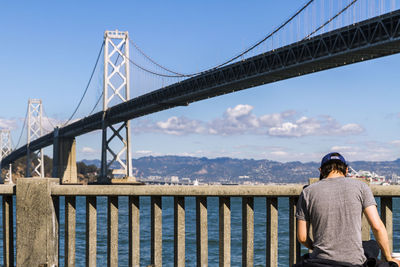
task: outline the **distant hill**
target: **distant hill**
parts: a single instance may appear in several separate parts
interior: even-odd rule
[[[136,159],[133,159],[133,166],[135,171],[135,175],[140,179],[145,179],[149,177],[167,177],[176,176],[183,178],[197,179],[204,182],[230,182],[234,183],[246,181],[269,183],[307,183],[309,177],[319,177],[319,163],[314,162],[302,163],[297,161],[284,163],[268,160],[240,159],[229,158],[227,157],[211,159],[203,157],[160,156],[156,157],[150,156]],[[400,175],[400,159],[393,161],[374,162],[362,161],[350,162],[350,165],[356,170],[368,170],[389,177],[394,173]],[[100,160],[82,160],[87,165],[93,165],[100,166]]]

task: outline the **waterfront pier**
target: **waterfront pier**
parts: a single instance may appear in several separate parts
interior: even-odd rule
[[[295,263],[301,252],[300,245],[296,239],[295,209],[298,197],[302,189],[302,185],[229,186],[166,186],[146,185],[142,186],[122,185],[59,185],[59,179],[51,178],[35,178],[31,179],[18,179],[17,185],[0,185],[0,191],[3,201],[2,209],[3,219],[3,266],[42,266],[74,266],[85,262],[86,266],[96,266],[97,246],[97,213],[96,196],[107,196],[107,234],[107,266],[118,266],[119,261],[118,232],[119,227],[118,220],[118,196],[125,196],[129,198],[128,248],[129,266],[144,266],[140,261],[140,225],[141,221],[139,199],[143,197],[150,197],[151,237],[150,243],[151,257],[150,262],[156,266],[167,266],[162,262],[163,240],[162,232],[163,222],[162,197],[172,197],[174,202],[174,224],[167,227],[174,228],[174,266],[185,266],[185,257],[190,256],[190,266],[208,266],[208,214],[207,197],[218,197],[219,249],[219,266],[231,266],[231,241],[231,208],[230,201],[232,197],[242,198],[242,266],[254,266],[254,219],[254,198],[266,198],[265,266],[278,266],[278,212],[278,198],[288,198],[289,238],[289,263]],[[381,217],[387,228],[391,245],[393,248],[393,230],[392,199],[400,196],[400,186],[372,186],[373,194],[380,199]],[[185,224],[186,216],[185,201],[186,197],[196,197],[196,255],[186,255],[185,242]],[[86,229],[76,229],[76,199],[79,195],[86,198]],[[86,232],[86,258],[77,258],[75,240],[77,230]],[[370,230],[365,223],[363,229],[363,240],[370,240]],[[64,225],[64,244],[60,244],[59,225]],[[60,247],[64,247],[64,261],[60,263]],[[65,209],[60,208],[59,197],[64,197]],[[16,219],[16,228],[13,227],[14,212]],[[66,213],[60,216],[61,209]],[[65,221],[60,223],[61,216]]]

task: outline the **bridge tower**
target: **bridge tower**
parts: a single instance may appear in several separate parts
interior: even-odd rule
[[[104,35],[104,77],[103,100],[102,144],[101,171],[99,182],[108,182],[108,174],[111,169],[111,165],[116,164],[121,168],[112,170],[112,174],[122,175],[125,178],[134,180],[132,176],[132,168],[130,138],[131,136],[130,124],[129,120],[113,126],[112,122],[107,121],[107,109],[111,106],[125,102],[127,102],[130,98],[129,44],[128,32],[117,31],[106,31]],[[108,153],[113,157],[109,162],[107,158]],[[115,147],[120,148],[119,151],[114,151]],[[109,137],[106,134],[111,133]]]
[[[9,154],[10,154],[12,150],[11,143],[11,139],[10,130],[6,129],[2,129],[1,131],[0,129],[0,161]],[[3,179],[4,183],[13,183],[12,178],[12,173],[11,164],[9,164],[9,166],[4,168],[6,171],[5,176]],[[4,166],[0,166],[2,167],[0,170],[2,170]]]
[[[42,136],[43,132],[42,123],[42,112],[43,114],[42,101],[39,99],[29,99],[28,106],[27,143],[27,162],[26,177],[36,176],[44,178],[44,171],[43,148],[36,151],[30,151],[30,142]]]

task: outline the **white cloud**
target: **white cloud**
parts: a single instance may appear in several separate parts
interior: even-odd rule
[[[289,154],[285,151],[274,151],[269,153],[275,156],[281,156],[279,157],[283,156],[287,156]]]
[[[240,134],[254,130],[259,129],[260,125],[259,119],[251,113],[253,109],[253,107],[249,105],[238,105],[233,108],[228,108],[223,115],[223,117],[214,120],[208,124],[208,133],[216,135],[223,135]]]
[[[319,131],[322,126],[323,122],[308,118],[304,116],[299,119],[293,122],[283,122],[280,126],[270,128],[268,132],[269,134],[274,136],[289,137],[299,137],[309,135],[319,135],[322,133]]]
[[[15,130],[17,127],[17,121],[13,119],[10,119],[0,118],[0,129],[4,129]]]
[[[292,110],[288,110],[290,111],[285,111],[281,113],[279,113],[267,114],[260,117],[259,120],[262,126],[269,127],[275,127],[281,125],[284,120],[293,116],[297,113],[296,112]]]
[[[352,151],[354,148],[350,146],[333,146],[331,149],[331,151]]]
[[[337,121],[330,117],[326,116],[319,118],[309,118],[304,116],[293,122],[284,122],[279,125],[272,127],[268,130],[268,133],[273,136],[288,137],[316,136],[335,135],[354,135],[362,133],[364,130],[360,125],[353,123],[352,124],[340,125]]]
[[[139,158],[137,157],[153,156],[159,156],[163,154],[160,154],[160,153],[149,150],[138,150],[133,152],[133,156]]]
[[[357,161],[359,160],[374,161],[393,160],[398,157],[398,149],[395,149],[390,143],[370,141],[362,142],[355,144],[350,145],[352,146],[344,145],[340,145],[332,146],[330,150],[341,153],[348,161]]]
[[[358,134],[364,131],[364,130],[360,125],[353,123],[349,124],[347,124],[340,127],[338,132],[341,134]]]
[[[42,126],[45,132],[49,132],[53,131],[56,126],[60,127],[65,123],[64,121],[53,118],[43,116],[42,119]]]
[[[227,117],[230,117],[234,119],[237,118],[249,115],[253,109],[253,107],[249,105],[246,105],[240,104],[232,108],[228,108],[226,112]]]
[[[400,140],[394,140],[389,143],[396,146],[400,146]]]
[[[202,125],[203,123],[195,120],[191,120],[187,118],[183,117],[177,117],[173,116],[175,117],[171,117],[166,121],[162,122],[157,122],[155,126],[157,127],[159,131],[169,134],[176,135],[181,135],[191,133],[195,133],[199,134],[204,133],[205,129]]]
[[[90,147],[84,147],[79,151],[82,153],[88,155],[92,155],[94,154],[96,155],[100,152],[98,151],[97,150]]]
[[[270,128],[268,132],[270,134],[268,135],[279,136],[300,136],[300,134],[298,130],[299,126],[290,122],[286,122],[278,126]]]
[[[179,117],[173,116],[164,121],[153,122],[148,120],[141,120],[134,128],[135,133],[148,132],[155,132],[173,135],[202,134],[221,135],[223,136],[241,134],[257,134],[281,137],[323,136],[354,135],[362,133],[364,130],[361,126],[355,123],[350,123],[342,125],[330,116],[323,116],[316,118],[312,118],[305,116],[300,116],[293,110],[284,111],[280,113],[265,114],[257,117],[253,112],[254,106],[241,104],[232,108],[228,108],[221,117],[208,122],[204,122],[183,117]]]
[[[135,153],[140,154],[150,154],[153,152],[150,150],[138,150],[140,151],[135,151]]]

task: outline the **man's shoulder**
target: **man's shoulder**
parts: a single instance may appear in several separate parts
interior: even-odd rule
[[[327,178],[316,182],[310,185],[309,185],[305,188],[303,190],[306,194],[313,191],[317,191],[321,189],[322,188],[328,188],[332,186],[335,187],[339,185],[342,186],[346,186],[344,187],[350,186],[358,188],[369,188],[368,184],[366,182],[360,181],[360,180],[347,177],[341,177],[339,178]]]
[[[346,177],[348,178],[344,179],[346,183],[351,184],[356,186],[361,187],[369,188],[369,184],[368,186],[367,182],[354,178],[352,178]]]
[[[309,194],[314,191],[318,191],[318,187],[319,188],[324,185],[323,180],[321,180],[306,186],[303,190],[303,194],[305,195]]]

